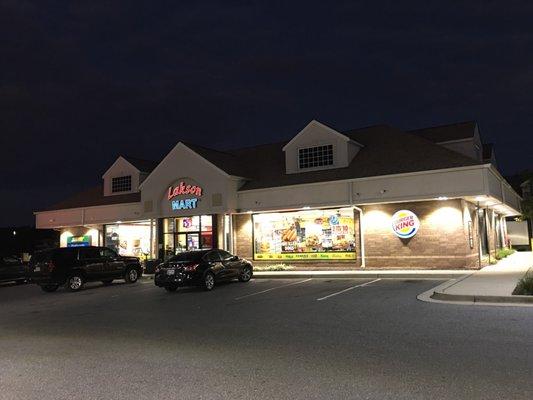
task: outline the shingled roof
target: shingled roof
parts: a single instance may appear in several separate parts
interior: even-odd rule
[[[141,202],[141,196],[140,192],[108,196],[104,196],[103,183],[72,195],[64,200],[51,206],[41,211],[48,211],[83,207],[107,205],[115,204]]]
[[[364,146],[358,153],[348,167],[290,174],[285,174],[285,158],[282,149],[287,142],[258,146],[250,148],[233,150],[231,154],[237,155],[241,161],[246,166],[247,176],[251,178],[240,190],[246,190],[281,186],[367,177],[459,167],[477,165],[477,161],[445,148],[421,137],[408,133],[387,125],[380,125],[371,127],[342,132],[343,134],[360,143]]]
[[[463,138],[473,135],[475,121],[407,132],[387,125],[380,125],[346,131],[341,133],[364,146],[347,167],[341,168],[287,174],[285,168],[285,155],[282,149],[289,141],[223,151],[216,150],[190,143],[183,143],[189,148],[228,174],[245,178],[246,182],[239,190],[248,190],[301,184],[397,174],[468,166],[479,165],[480,162],[436,144],[440,139]],[[83,191],[49,208],[51,210],[133,202],[140,202],[140,193],[108,196],[104,196],[102,185]],[[158,162],[128,157],[123,157],[141,171],[150,172],[157,166]],[[451,133],[455,126],[459,132]]]
[[[128,156],[121,156],[125,159],[136,168],[141,172],[149,173],[153,171],[157,166],[160,162],[150,160],[142,159],[134,157]]]
[[[472,138],[475,132],[476,122],[474,121],[468,121],[451,124],[407,131],[410,133],[422,137],[435,143],[442,143],[444,142]]]

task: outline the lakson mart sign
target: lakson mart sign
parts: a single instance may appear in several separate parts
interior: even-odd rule
[[[202,197],[203,191],[202,187],[195,185],[189,185],[182,181],[175,187],[171,186],[169,187],[167,195],[167,199],[171,202],[171,206],[173,211],[182,210],[193,209],[197,208],[198,202],[200,197]]]
[[[420,222],[417,216],[412,212],[408,210],[399,210],[393,215],[391,220],[393,233],[400,238],[405,239],[413,237],[418,231],[420,226]]]

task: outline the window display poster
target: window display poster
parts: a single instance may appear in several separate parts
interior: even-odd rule
[[[257,214],[253,216],[254,254],[254,258],[258,260],[339,260],[356,258],[354,217],[353,210],[349,208],[341,209],[311,210],[292,212]]]

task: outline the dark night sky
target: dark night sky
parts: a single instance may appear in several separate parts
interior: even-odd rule
[[[416,2],[393,1],[350,2],[308,1],[303,2],[191,1],[90,1],[0,0],[0,177],[2,184],[0,226],[33,223],[32,211],[51,204],[73,192],[98,183],[102,174],[119,154],[159,160],[180,139],[215,147],[225,148],[282,140],[294,135],[313,118],[340,130],[384,123],[407,129],[474,119],[479,122],[483,140],[495,143],[500,168],[505,175],[533,166],[533,1],[424,1]]]

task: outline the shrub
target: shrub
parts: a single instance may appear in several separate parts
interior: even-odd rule
[[[498,249],[496,252],[495,258],[498,260],[500,260],[514,253],[515,251],[515,250],[507,248],[501,248],[503,249]]]
[[[533,272],[529,272],[521,279],[520,279],[517,286],[513,292],[514,295],[533,295]]]
[[[275,264],[258,266],[254,266],[254,270],[259,271],[282,271],[291,270],[295,268],[294,266],[288,265],[282,263],[280,264]]]

